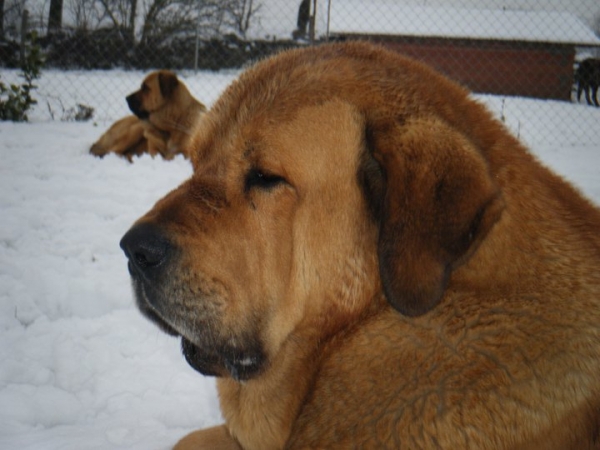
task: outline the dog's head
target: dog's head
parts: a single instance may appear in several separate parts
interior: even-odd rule
[[[159,70],[151,73],[143,80],[140,89],[127,96],[126,100],[131,111],[141,119],[148,119],[150,115],[164,107],[164,106],[174,94],[180,83],[175,73],[167,70]]]
[[[402,313],[413,316],[426,313],[441,300],[450,274],[475,251],[503,210],[501,196],[490,175],[482,142],[468,135],[468,124],[487,114],[468,98],[465,91],[427,68],[383,50],[363,44],[339,44],[288,52],[256,65],[229,88],[197,128],[192,143],[194,170],[193,177],[161,200],[124,236],[121,245],[127,255],[139,308],[166,331],[182,336],[184,354],[192,366],[205,374],[230,375],[241,381],[254,377],[272,362],[285,343],[302,346],[303,333],[332,334],[373,308],[386,307],[385,300]],[[474,109],[471,117],[463,109]]]

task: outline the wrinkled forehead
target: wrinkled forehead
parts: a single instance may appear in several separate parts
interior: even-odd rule
[[[255,149],[271,131],[294,120],[303,109],[323,105],[335,99],[348,97],[347,86],[340,80],[356,80],[359,74],[355,61],[341,58],[316,58],[310,53],[293,53],[293,52],[258,64],[241,75],[224,93],[203,119],[194,132],[192,143],[192,159],[195,167],[204,164],[207,158],[214,158],[214,152],[221,152],[233,148],[243,151]]]
[[[158,74],[154,72],[146,76],[146,77],[141,84],[141,87],[145,85],[149,87],[153,87],[157,85],[158,79]]]
[[[234,115],[230,117],[216,114],[211,111],[202,120],[195,130],[191,150],[192,161],[195,173],[208,171],[218,172],[226,162],[239,161],[253,157],[264,144],[265,118],[256,116],[247,118],[242,121]]]
[[[331,177],[328,172],[335,172],[341,176],[351,176],[356,169],[358,158],[364,143],[364,129],[362,117],[353,105],[338,98],[328,98],[316,103],[308,103],[298,102],[286,109],[283,115],[275,113],[257,114],[238,121],[208,124],[198,139],[194,155],[194,173],[202,178],[211,173],[210,177],[214,179],[231,176],[240,170],[257,169],[268,174],[281,176],[291,181],[304,182],[316,182],[315,186],[322,183],[316,178],[323,177]],[[337,167],[329,167],[332,163]]]
[[[292,101],[289,96],[275,96],[267,101],[260,99],[258,94],[256,99],[248,99],[248,104],[239,104],[239,109],[229,108],[225,111],[217,109],[211,110],[196,127],[192,144],[192,160],[195,170],[214,164],[225,159],[249,159],[258,158],[265,153],[266,149],[277,147],[281,136],[291,136],[294,132],[294,124],[302,117],[306,115],[303,111],[313,108],[317,103],[306,102],[301,100]],[[332,99],[319,99],[318,104],[323,105]]]
[[[224,186],[227,191],[241,185],[245,175],[252,170],[284,178],[295,188],[297,194],[302,196],[328,189],[329,185],[345,186],[354,182],[364,144],[364,128],[361,114],[352,104],[332,95],[293,98],[288,91],[267,99],[260,98],[260,92],[255,99],[247,98],[247,103],[239,104],[243,109],[229,109],[226,115],[217,109],[209,113],[197,131],[193,156],[195,181],[203,183],[209,182]]]

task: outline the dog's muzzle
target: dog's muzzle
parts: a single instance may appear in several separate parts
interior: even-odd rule
[[[141,102],[136,94],[132,94],[128,96],[127,95],[126,99],[129,109],[139,118],[143,120],[148,119],[149,115],[148,111],[143,110]]]
[[[165,319],[165,311],[164,295],[162,295],[162,288],[175,248],[156,226],[149,224],[138,224],[130,229],[121,240],[120,245],[128,259],[128,267],[131,277],[137,305],[143,315],[152,321],[165,332],[172,335],[180,335]]]
[[[137,305],[142,313],[166,333],[176,336],[181,336],[182,352],[190,366],[205,375],[222,376],[226,374],[239,381],[245,381],[257,375],[264,368],[265,358],[261,344],[251,339],[245,339],[247,345],[240,349],[232,346],[225,342],[217,342],[216,338],[203,338],[212,344],[197,346],[184,336],[168,320],[173,317],[173,306],[169,300],[168,282],[172,281],[177,260],[178,250],[155,224],[142,223],[133,226],[122,238],[120,245],[128,259],[128,267],[132,279]]]

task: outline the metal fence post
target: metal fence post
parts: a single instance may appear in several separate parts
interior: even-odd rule
[[[309,40],[312,45],[315,41],[315,24],[316,18],[317,4],[317,0],[313,0],[312,14],[310,15],[309,24]]]
[[[28,28],[28,19],[29,13],[27,9],[24,9],[22,16],[21,24],[20,47],[20,64],[23,65],[25,61],[26,49],[25,50],[27,40]]]

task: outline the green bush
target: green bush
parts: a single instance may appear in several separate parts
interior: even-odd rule
[[[34,31],[29,36],[27,40],[23,61],[21,63],[21,72],[19,76],[23,78],[24,82],[20,84],[11,84],[8,86],[0,80],[0,120],[7,120],[19,122],[28,121],[27,111],[38,102],[32,96],[32,91],[38,87],[34,84],[34,80],[40,78],[41,74],[41,69],[44,62],[40,47],[37,43],[37,37]]]

